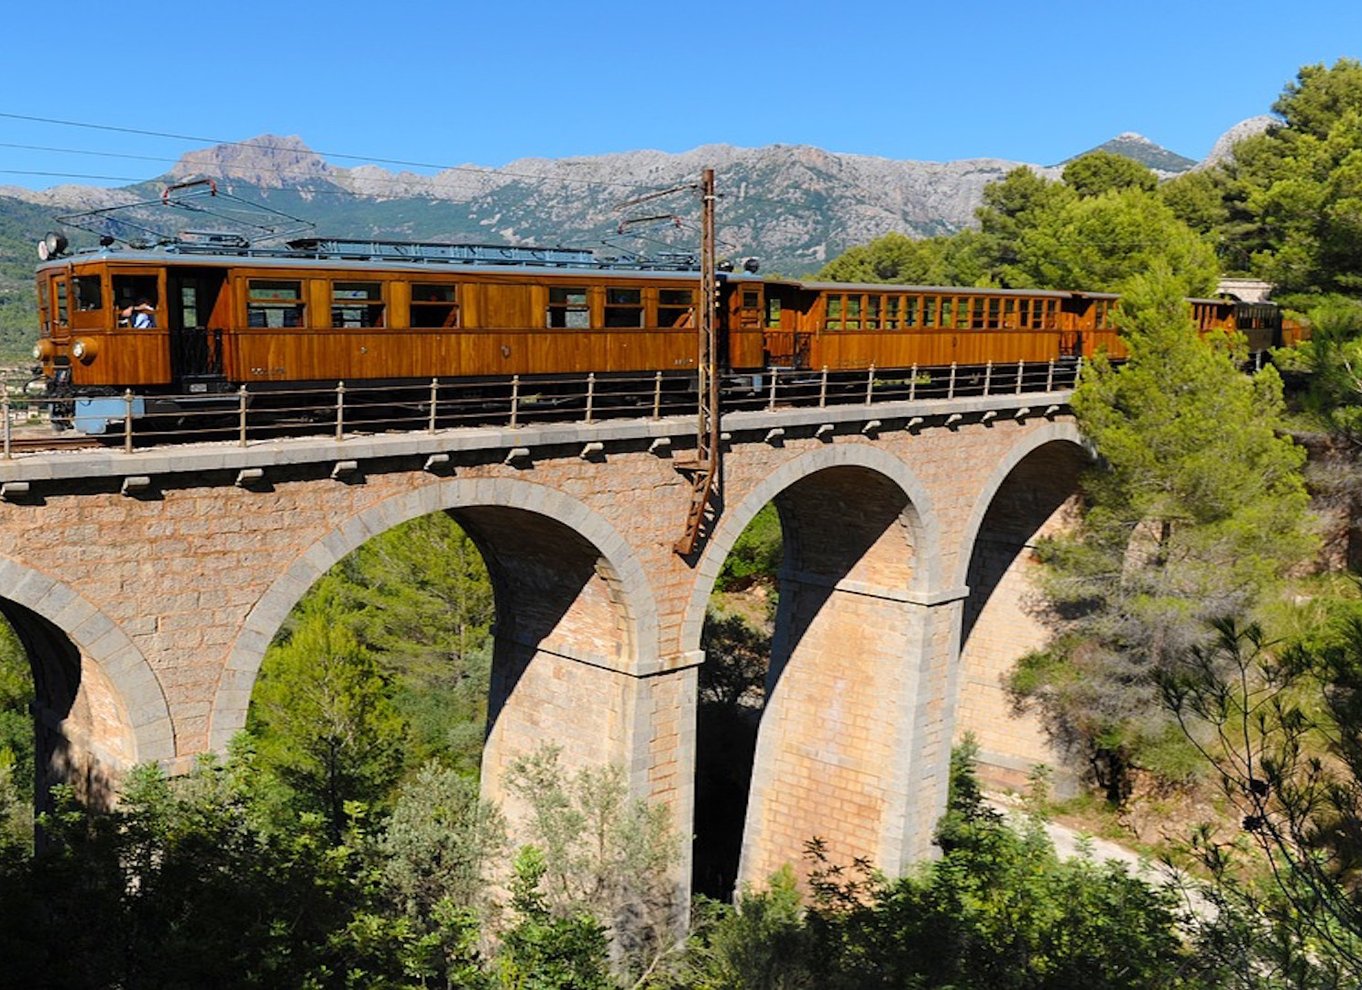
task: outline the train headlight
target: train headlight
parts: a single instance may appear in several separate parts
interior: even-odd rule
[[[71,353],[73,357],[87,364],[93,360],[97,353],[97,345],[95,341],[84,339],[78,339],[73,342],[71,349]]]
[[[38,242],[37,249],[40,260],[45,261],[60,256],[68,246],[66,238],[62,234],[55,232],[49,232]]]
[[[56,352],[56,347],[50,339],[43,338],[38,340],[35,344],[32,352],[34,359],[46,362],[52,360]]]
[[[84,358],[86,351],[86,346],[84,341],[77,340],[72,347],[72,352],[73,356],[79,359]]]
[[[43,356],[42,348],[39,345],[35,344],[32,350],[32,357],[36,360],[42,360]]]

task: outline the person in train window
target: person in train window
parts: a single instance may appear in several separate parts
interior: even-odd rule
[[[134,329],[146,329],[155,327],[155,310],[147,299],[143,297],[137,300],[136,304],[128,307],[121,311],[120,325],[129,325]]]

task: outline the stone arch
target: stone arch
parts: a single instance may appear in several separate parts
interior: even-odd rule
[[[573,656],[569,660],[639,677],[660,669],[657,607],[643,567],[628,544],[606,520],[579,501],[555,489],[514,478],[487,479],[451,479],[384,500],[356,514],[304,551],[261,597],[247,617],[230,654],[213,702],[210,747],[221,752],[232,736],[243,727],[255,679],[270,641],[304,593],[334,564],[374,536],[408,520],[439,511],[452,511],[482,550],[498,585],[498,513],[503,521],[515,518],[550,520],[576,545],[579,556],[591,550],[595,572],[606,589],[625,648],[593,652],[588,656]]]
[[[111,802],[119,775],[138,762],[159,761],[168,765],[176,755],[173,725],[161,683],[142,653],[118,623],[68,585],[16,561],[0,557],[0,611],[15,628],[28,651],[39,696],[38,717],[40,737],[48,740],[38,758],[47,763],[52,778],[70,776],[94,803]]]
[[[1037,538],[1066,526],[1077,501],[1079,472],[1092,460],[1074,422],[1054,422],[1026,434],[1008,451],[982,489],[963,531],[958,580],[969,587],[958,634],[953,735],[972,734],[980,746],[978,761],[981,779],[990,786],[1022,788],[1033,765],[1043,762],[1055,768],[1060,759],[1036,714],[1017,710],[1004,684],[1017,659],[1046,642],[1048,633],[1033,605],[1031,577],[1037,564],[1031,551]],[[1063,788],[1070,782],[1061,776],[1055,782]]]
[[[944,665],[935,663],[930,602],[941,578],[939,524],[930,492],[907,463],[872,444],[846,443],[821,447],[786,462],[724,510],[699,563],[684,622],[681,650],[697,649],[710,590],[737,537],[763,506],[774,502],[780,514],[785,547],[771,660],[756,742],[737,876],[738,883],[761,883],[784,862],[799,862],[805,842],[816,833],[826,839],[830,855],[841,863],[862,855],[891,870],[925,851],[930,832],[922,827],[917,808],[944,802],[944,750],[938,754],[932,724],[942,706],[921,712],[926,698],[944,696]]]
[[[913,578],[915,592],[935,587],[940,578],[940,540],[939,525],[929,491],[904,461],[878,448],[864,444],[833,444],[792,459],[767,476],[734,506],[726,507],[696,566],[693,586],[683,619],[680,648],[683,653],[698,651],[708,601],[723,564],[742,532],[761,509],[778,495],[805,478],[835,467],[859,467],[883,476],[902,490],[907,500],[904,522],[911,532],[918,556]]]
[[[1015,443],[1000,460],[981,489],[962,531],[962,546],[966,551],[975,544],[986,513],[994,502],[1001,487],[1019,464],[1041,448],[1053,443],[1066,443],[1081,449],[1081,457],[1091,460],[1091,450],[1074,421],[1053,421],[1038,429],[1028,432]],[[958,554],[953,584],[957,586],[963,585],[969,568],[969,552]]]

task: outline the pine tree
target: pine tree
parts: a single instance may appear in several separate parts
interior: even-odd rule
[[[1211,622],[1252,614],[1284,570],[1310,552],[1313,542],[1307,527],[1307,496],[1300,473],[1305,452],[1279,431],[1283,409],[1280,378],[1271,366],[1251,377],[1239,369],[1243,344],[1225,335],[1199,336],[1177,280],[1164,265],[1126,285],[1117,320],[1130,351],[1130,361],[1116,368],[1099,358],[1085,372],[1071,402],[1082,429],[1095,448],[1101,463],[1084,478],[1085,512],[1073,532],[1044,544],[1046,613],[1056,633],[1050,648],[1023,659],[1012,681],[1015,691],[1040,703],[1059,739],[1085,754],[1112,798],[1120,799],[1131,765],[1178,758],[1180,737],[1161,708],[1152,675],[1208,636]]]

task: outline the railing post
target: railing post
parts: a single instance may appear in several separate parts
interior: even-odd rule
[[[779,372],[777,368],[773,367],[769,369],[771,374],[771,381],[769,393],[767,411],[774,411],[776,404],[778,377]]]
[[[344,438],[344,396],[346,390],[343,381],[339,381],[336,387],[336,426],[335,439],[341,442]]]
[[[428,428],[431,433],[436,432],[437,426],[438,393],[439,385],[438,377],[432,378],[430,396],[430,412]]]
[[[991,360],[986,362],[986,366],[983,393],[986,398],[990,394],[993,365]]]
[[[126,389],[123,396],[124,402],[124,453],[131,453],[133,448],[132,429],[133,394],[131,389]]]
[[[1081,375],[1084,362],[1084,358],[1081,354],[1076,361],[1073,380],[1070,387],[1076,388],[1078,385],[1079,379]]]
[[[0,383],[0,413],[3,417],[3,455],[5,459],[12,459],[12,428],[10,402],[8,382]]]
[[[1024,360],[1018,359],[1015,388],[1015,394],[1021,394],[1023,390],[1024,366]]]
[[[1053,385],[1055,365],[1055,361],[1052,357],[1048,363],[1045,390],[1047,393],[1053,391]]]
[[[917,371],[918,367],[915,363],[910,370],[909,389],[909,393],[908,397],[909,401],[914,401],[916,397],[917,380],[918,376]]]
[[[957,370],[957,364],[952,362],[949,369],[948,390],[947,399],[954,399]]]
[[[595,383],[595,377],[594,373],[589,373],[587,381],[586,409],[585,422],[590,425],[593,421]]]
[[[239,440],[239,445],[243,447],[247,446],[247,398],[248,392],[247,387],[244,383],[238,390]]]
[[[824,364],[821,371],[819,399],[819,407],[822,408],[826,406],[827,389],[828,381],[828,368]]]
[[[513,376],[512,381],[512,393],[511,400],[510,421],[509,426],[512,428],[518,428],[518,408],[520,384],[519,374]]]
[[[866,386],[865,405],[871,405],[873,401],[873,393],[875,374],[875,366],[872,362],[868,370]]]
[[[653,405],[652,417],[654,420],[661,419],[660,414],[662,383],[662,371],[656,371],[654,378]]]

